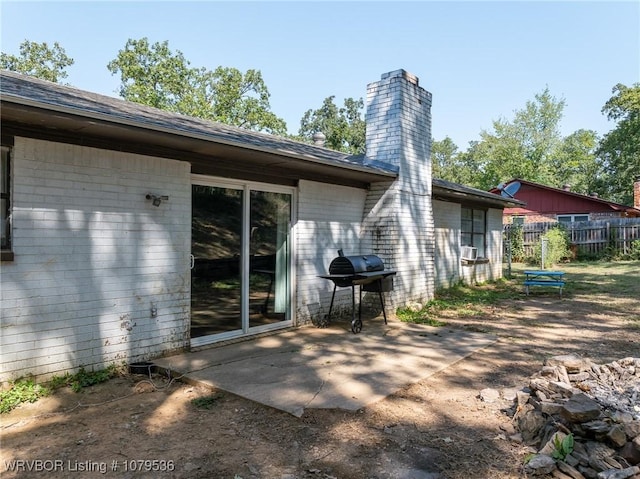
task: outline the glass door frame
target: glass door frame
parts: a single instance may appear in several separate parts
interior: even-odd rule
[[[296,281],[295,268],[295,226],[297,222],[297,188],[251,181],[235,180],[204,175],[191,174],[191,188],[195,185],[225,188],[243,191],[242,215],[241,268],[241,329],[232,331],[194,338],[190,338],[190,347],[197,347],[225,340],[262,333],[268,331],[294,326],[295,297],[294,293]],[[291,195],[291,210],[289,234],[289,254],[287,267],[289,274],[288,295],[289,299],[286,314],[287,319],[276,323],[249,327],[249,299],[250,287],[249,283],[250,271],[250,223],[251,191],[257,191],[287,194]],[[189,290],[189,303],[191,303],[191,284]],[[190,235],[189,245],[193,241]]]

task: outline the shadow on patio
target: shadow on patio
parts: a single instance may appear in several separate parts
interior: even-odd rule
[[[306,408],[336,408],[354,411],[382,399],[403,387],[428,377],[496,341],[496,336],[448,328],[437,328],[391,320],[387,326],[378,320],[366,322],[362,333],[356,335],[351,333],[347,324],[335,323],[328,328],[320,329],[310,326],[245,341],[154,360],[155,364],[172,372],[173,376],[184,375],[183,380],[224,390],[300,417]]]

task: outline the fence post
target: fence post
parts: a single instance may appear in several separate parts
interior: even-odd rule
[[[547,249],[548,247],[548,242],[549,242],[548,238],[543,237],[541,240],[541,269],[545,269]]]
[[[511,234],[511,230],[508,230],[507,251],[507,279],[511,279],[512,257],[512,249]]]

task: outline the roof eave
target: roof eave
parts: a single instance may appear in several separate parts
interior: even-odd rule
[[[434,177],[432,186],[433,190],[433,195],[435,199],[439,198],[450,201],[464,202],[495,206],[499,208],[519,207],[526,206],[526,203],[516,199],[506,198],[496,194],[435,178]]]
[[[397,171],[386,170],[378,166],[370,166],[345,163],[338,163],[339,160],[329,160],[282,149],[261,147],[241,142],[218,138],[213,138],[209,135],[191,131],[165,127],[161,125],[144,122],[111,114],[88,111],[78,108],[42,102],[23,97],[4,93],[1,98],[3,104],[8,103],[47,112],[67,115],[88,121],[99,121],[119,125],[130,128],[135,128],[167,134],[178,135],[184,137],[245,150],[254,151],[280,156],[296,161],[313,163],[328,168],[345,170],[363,174],[370,177],[370,182],[389,180],[397,177]]]
[[[623,211],[634,210],[639,211],[634,208],[614,202],[598,197],[583,194],[568,190],[553,187],[517,178],[513,178],[504,184],[508,184],[517,181],[524,184],[554,192],[568,195],[580,199],[587,200],[606,205],[615,211]],[[490,191],[496,190],[494,189]]]

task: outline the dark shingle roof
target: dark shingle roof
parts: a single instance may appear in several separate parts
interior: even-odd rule
[[[523,206],[526,204],[516,199],[505,198],[500,195],[445,180],[433,178],[432,183],[434,195],[440,195],[448,199],[471,199],[478,202],[485,202],[490,204],[501,205],[502,207],[511,206]]]
[[[265,133],[257,132],[163,110],[42,80],[8,71],[0,70],[0,93],[2,100],[26,104],[34,103],[41,108],[71,112],[79,116],[101,119],[142,128],[165,131],[190,137],[196,137],[213,142],[273,153],[283,156],[329,164],[339,167],[362,169],[392,177],[398,170],[392,165],[370,160],[361,155],[355,156]]]
[[[3,104],[13,104],[19,107],[30,107],[51,112],[64,113],[82,119],[87,123],[96,120],[129,128],[136,128],[201,140],[212,144],[227,145],[235,148],[267,153],[290,159],[300,164],[312,163],[326,170],[343,171],[342,175],[350,174],[359,175],[359,180],[380,181],[394,178],[399,170],[397,166],[372,160],[364,155],[351,155],[269,134],[244,129],[151,107],[46,81],[0,69],[0,97]],[[434,193],[447,199],[466,200],[472,198],[502,207],[521,203],[485,191],[434,178],[433,183]],[[334,178],[341,175],[335,173]]]

